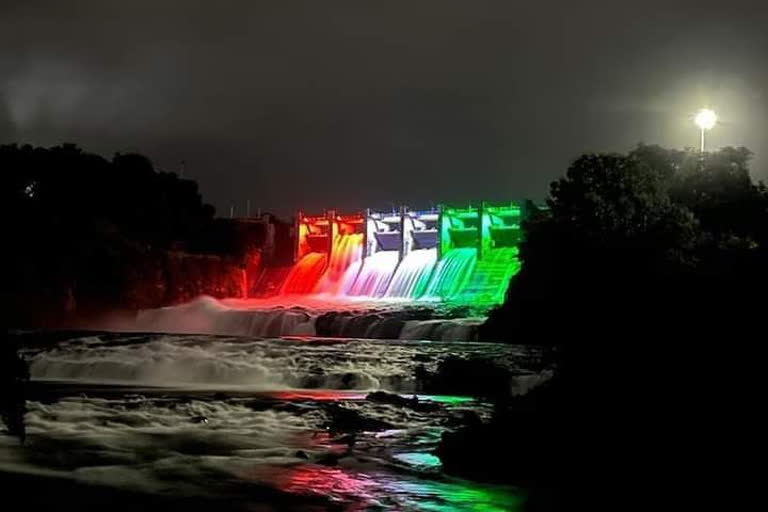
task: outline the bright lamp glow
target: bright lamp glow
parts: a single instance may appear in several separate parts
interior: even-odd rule
[[[697,114],[694,119],[695,124],[702,130],[709,130],[713,128],[717,122],[717,117],[714,111],[707,109],[701,109]]]

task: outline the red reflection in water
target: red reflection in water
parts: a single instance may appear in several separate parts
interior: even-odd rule
[[[337,500],[352,497],[365,499],[371,497],[371,491],[378,487],[374,479],[362,473],[355,473],[351,474],[339,469],[307,464],[294,467],[280,476],[277,482],[277,486],[282,491],[294,494],[313,494],[322,495]]]
[[[272,397],[284,400],[302,400],[325,401],[348,400],[362,400],[366,398],[368,392],[361,392],[337,390],[290,390],[288,391],[276,391],[268,393]]]
[[[336,501],[345,500],[352,498],[365,498],[370,496],[370,491],[376,487],[376,482],[369,476],[363,473],[355,472],[347,472],[341,469],[313,464],[302,464],[295,466],[273,466],[259,465],[251,467],[238,474],[248,480],[260,482],[268,482],[277,489],[287,493],[305,495],[320,495]]]

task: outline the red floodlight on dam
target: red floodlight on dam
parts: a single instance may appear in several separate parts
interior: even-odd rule
[[[296,214],[295,227],[295,239],[294,262],[298,261],[308,253],[315,252],[330,254],[332,249],[334,216],[331,212],[326,212],[321,215],[308,215],[301,211]]]
[[[335,239],[340,236],[364,232],[365,215],[361,213],[345,214],[340,214],[331,208],[321,215],[308,215],[301,211],[297,212],[295,231],[296,236],[294,261],[298,261],[307,254],[313,252],[325,253],[329,255],[333,253]]]
[[[295,234],[294,265],[281,289],[282,294],[304,294],[314,292],[333,292],[340,275],[352,261],[359,257],[364,235],[364,215],[360,213],[341,214],[331,208],[322,215],[308,215],[299,210],[295,219]]]

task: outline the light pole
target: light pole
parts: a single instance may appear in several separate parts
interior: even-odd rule
[[[714,111],[707,109],[701,109],[696,115],[693,122],[700,128],[701,134],[701,150],[702,155],[705,151],[705,132],[712,129],[717,123],[717,117]]]

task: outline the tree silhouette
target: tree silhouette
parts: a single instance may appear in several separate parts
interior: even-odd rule
[[[768,285],[768,241],[764,235],[768,219],[768,195],[763,184],[753,184],[748,173],[749,152],[743,148],[728,148],[705,155],[641,145],[628,154],[589,154],[575,160],[564,177],[553,183],[547,209],[533,214],[525,223],[526,238],[521,246],[522,269],[512,280],[505,303],[491,313],[480,334],[486,339],[549,345],[555,361],[553,379],[522,398],[512,398],[487,424],[471,424],[455,433],[444,435],[438,452],[447,470],[469,478],[501,480],[530,488],[531,507],[601,508],[590,499],[610,503],[607,509],[625,508],[626,498],[637,493],[632,484],[651,476],[659,493],[643,493],[652,506],[671,502],[670,487],[683,494],[680,508],[690,508],[690,498],[702,488],[702,483],[721,485],[728,479],[711,468],[738,468],[761,441],[765,424],[757,405],[762,400],[765,324],[764,291]],[[718,502],[722,509],[744,508]],[[734,484],[744,486],[741,473]]]
[[[153,307],[205,292],[196,282],[212,282],[214,264],[206,262],[206,256],[222,258],[235,269],[253,247],[254,233],[241,233],[230,223],[214,218],[214,209],[203,202],[195,181],[180,178],[172,173],[158,172],[145,156],[137,154],[117,154],[110,160],[86,152],[71,143],[51,148],[11,145],[0,146],[0,166],[3,183],[2,193],[9,215],[4,218],[9,260],[3,293],[15,320],[31,316],[37,326],[48,313],[61,315],[74,308],[83,311],[111,308]],[[198,276],[179,277],[171,268],[180,260],[171,253],[195,253]],[[222,276],[227,265],[219,262]]]
[[[574,161],[565,176],[552,183],[547,210],[531,216],[525,224],[526,238],[521,246],[522,271],[512,280],[506,303],[493,313],[485,326],[485,337],[505,337],[503,332],[514,332],[525,324],[539,325],[552,315],[570,318],[590,317],[590,309],[612,311],[621,305],[624,311],[659,306],[664,300],[706,306],[724,295],[746,296],[766,279],[765,265],[760,263],[768,250],[768,201],[765,185],[752,183],[748,168],[751,153],[745,148],[726,148],[706,155],[703,163],[698,153],[641,145],[627,154],[587,154]],[[737,290],[737,284],[753,283],[743,290]]]

